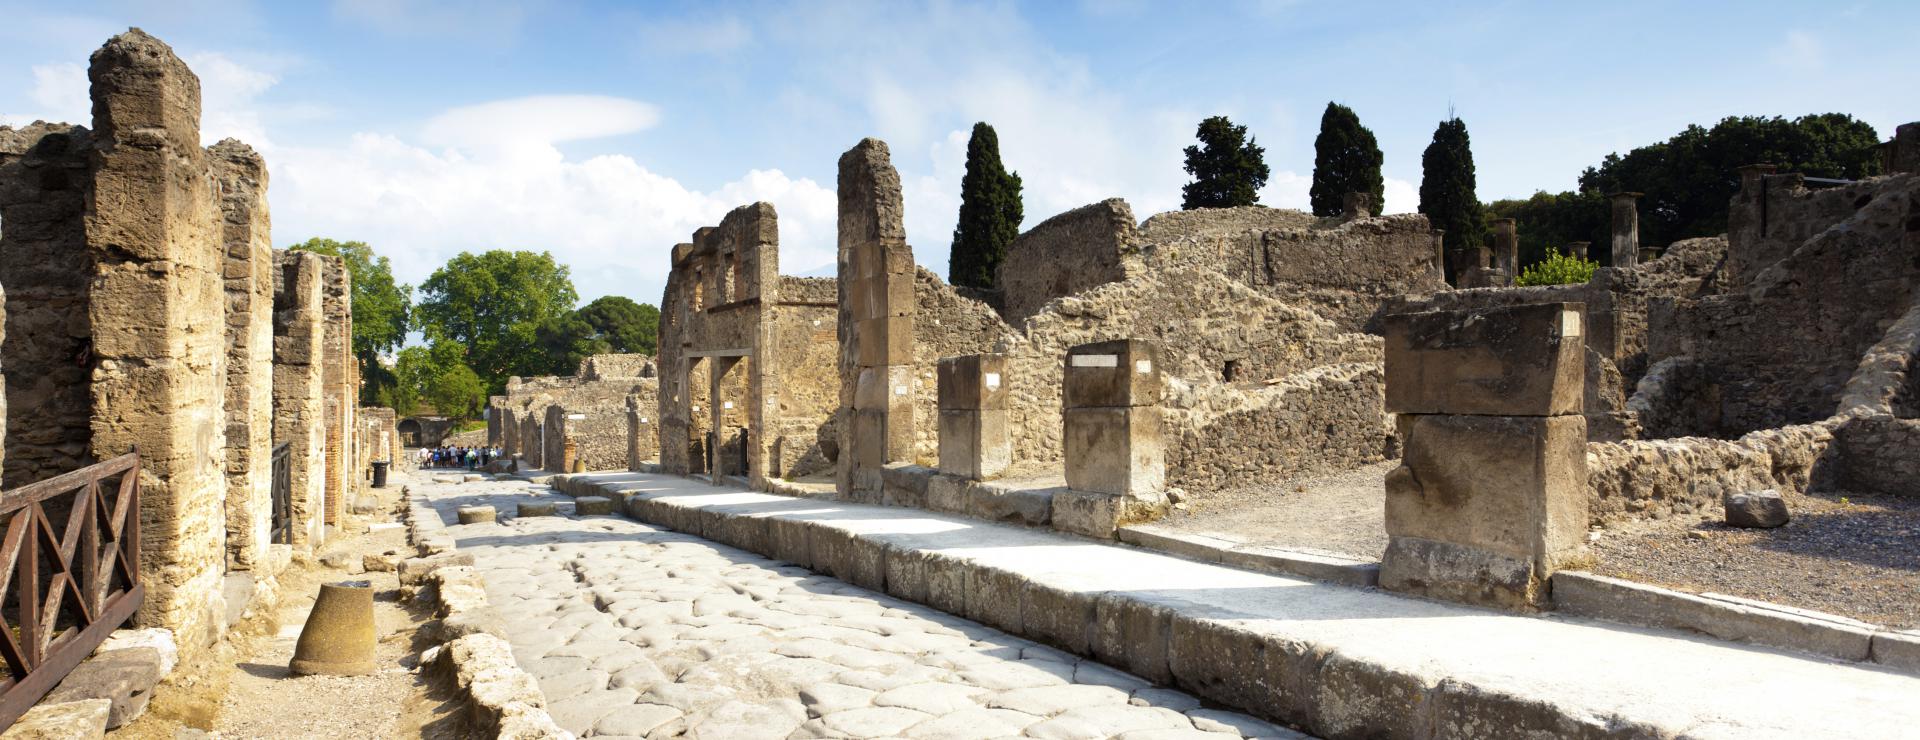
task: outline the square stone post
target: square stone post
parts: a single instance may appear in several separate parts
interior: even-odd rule
[[[1611,206],[1611,230],[1612,266],[1618,268],[1630,268],[1636,266],[1639,255],[1637,200],[1644,193],[1623,191],[1609,195]]]
[[[1509,276],[1517,278],[1519,273],[1518,256],[1517,221],[1511,218],[1499,218],[1492,221],[1495,240],[1495,255],[1498,259],[1498,267]]]
[[[89,73],[95,122],[91,189],[85,214],[87,250],[95,256],[87,315],[92,325],[92,458],[105,460],[137,449],[142,458],[141,567],[148,594],[136,620],[140,625],[172,628],[184,652],[208,645],[224,632],[222,581],[225,569],[225,304],[220,215],[206,153],[199,141],[200,89],[198,79],[165,43],[134,29],[113,38],[92,55]]]
[[[1546,599],[1549,574],[1583,556],[1587,518],[1583,303],[1559,303],[1394,315],[1386,317],[1386,410],[1395,414],[1404,449],[1402,464],[1387,475],[1385,522],[1390,541],[1381,563],[1380,586],[1433,598],[1516,609],[1540,608]]]
[[[225,409],[227,498],[225,504],[228,566],[236,570],[250,570],[265,556],[271,525],[273,366],[273,300],[275,259],[272,252],[266,196],[267,172],[264,160],[247,145],[228,138],[207,151],[218,183],[223,220],[226,339]]]
[[[1444,238],[1445,229],[1432,229],[1432,259],[1430,267],[1430,271],[1435,280],[1443,283],[1447,282],[1446,277],[1446,254]]]
[[[1590,246],[1590,242],[1584,241],[1574,241],[1567,245],[1568,254],[1573,257],[1582,260],[1588,259]]]
[[[354,411],[357,407],[357,394],[353,382],[351,339],[351,277],[343,258],[323,255],[323,301],[325,316],[323,343],[323,366],[327,415],[326,438],[327,469],[326,478],[326,495],[323,509],[326,524],[338,524],[356,473],[351,441]]]
[[[1074,346],[1068,350],[1063,375],[1063,436],[1067,489],[1054,497],[1053,523],[1057,529],[1099,537],[1112,537],[1120,523],[1147,519],[1164,509],[1165,470],[1160,404],[1163,383],[1158,344],[1149,340],[1129,339]]]
[[[306,550],[315,549],[325,536],[320,509],[325,496],[325,398],[323,364],[324,313],[321,288],[322,258],[316,253],[275,251],[273,380],[273,442],[289,445],[291,491],[290,502],[290,544]]]
[[[879,503],[884,488],[880,471],[890,462],[912,462],[914,442],[914,360],[915,268],[912,252],[905,239],[900,179],[884,142],[869,137],[840,157],[838,181],[838,270],[840,303],[837,329],[841,340],[841,448],[836,480],[842,493],[857,502]]]
[[[976,480],[986,480],[999,477],[1011,462],[1010,438],[1007,425],[1007,384],[1005,380],[1006,356],[998,354],[976,354],[939,359],[937,372],[939,425],[938,430],[939,469],[941,473]]]
[[[630,393],[627,397],[628,429],[628,470],[636,471],[654,455],[654,446],[657,432],[650,416],[651,410],[644,406],[642,396]]]

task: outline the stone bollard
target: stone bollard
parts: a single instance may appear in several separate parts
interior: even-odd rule
[[[459,524],[466,524],[489,523],[496,521],[497,513],[493,507],[489,506],[470,506],[457,509],[457,516]]]
[[[1644,193],[1623,191],[1611,194],[1611,230],[1612,266],[1618,268],[1630,268],[1636,266],[1639,255],[1637,200]]]
[[[599,496],[583,496],[575,499],[575,514],[580,516],[597,515],[610,515],[615,511],[612,499]]]
[[[1395,414],[1404,451],[1402,464],[1386,476],[1385,526],[1390,539],[1381,565],[1380,586],[1433,598],[1518,609],[1543,607],[1550,573],[1583,557],[1587,518],[1583,303],[1556,303],[1492,309],[1474,309],[1393,315],[1386,318],[1386,411]]]
[[[974,480],[988,480],[1000,476],[1010,464],[1011,452],[1007,421],[1007,387],[1005,381],[1005,356],[998,354],[977,354],[939,359],[937,372],[938,398],[938,468],[941,473]]]
[[[554,502],[519,502],[516,507],[517,517],[553,516],[557,515],[557,508]]]
[[[1161,431],[1162,377],[1157,343],[1145,340],[1127,339],[1076,346],[1068,350],[1063,377],[1065,476],[1068,489],[1054,495],[1052,519],[1055,529],[1110,539],[1122,522],[1150,519],[1163,511],[1165,470]]]
[[[289,669],[296,675],[364,675],[375,671],[374,653],[375,633],[373,610],[373,589],[368,581],[323,584],[300,634]]]

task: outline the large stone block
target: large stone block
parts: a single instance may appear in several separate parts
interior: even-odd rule
[[[855,335],[858,348],[858,365],[862,367],[873,367],[910,365],[913,361],[914,321],[913,316],[887,316],[878,318],[860,319],[855,326]]]
[[[1161,436],[1161,410],[1154,405],[1111,408],[1067,408],[1063,413],[1064,430],[1065,474],[1068,487],[1075,490],[1130,495],[1157,492],[1163,488],[1165,477],[1165,459]]]
[[[1063,399],[1065,408],[1150,406],[1159,403],[1162,390],[1161,368],[1158,343],[1149,340],[1124,339],[1079,345],[1068,349],[1063,377]]]
[[[1010,465],[1012,455],[1006,410],[991,411],[940,409],[939,414],[938,443],[939,469],[942,473],[974,480],[988,480],[1001,476]]]
[[[1402,465],[1386,476],[1385,528],[1391,539],[1379,574],[1382,587],[1452,600],[1506,607],[1541,606],[1548,576],[1554,570],[1583,557],[1587,517],[1585,418],[1581,417],[1411,416],[1400,417],[1401,436],[1406,446]]]
[[[1035,581],[1028,581],[1021,602],[1021,623],[1025,631],[1024,636],[1078,655],[1089,654],[1096,617],[1096,599],[1100,592],[1077,591],[1048,585]]]
[[[1093,656],[1102,662],[1122,669],[1157,683],[1169,683],[1172,678],[1168,652],[1172,629],[1173,609],[1166,605],[1142,600],[1123,593],[1108,592],[1098,596],[1090,646]]]
[[[1027,580],[1016,572],[981,565],[964,569],[965,595],[963,616],[973,620],[1015,635],[1023,634],[1022,609],[1021,604]]]
[[[1386,412],[1400,414],[1471,414],[1513,416],[1546,416],[1582,413],[1585,365],[1582,318],[1584,303],[1560,303],[1391,315],[1385,318]]]
[[[977,354],[940,358],[937,365],[938,409],[943,410],[1004,410],[1008,408],[1008,386],[1006,382],[1006,356],[1001,354]]]
[[[1064,489],[1055,492],[1051,501],[1051,524],[1055,530],[1104,539],[1111,539],[1115,537],[1121,514],[1124,508],[1121,495],[1109,493]]]

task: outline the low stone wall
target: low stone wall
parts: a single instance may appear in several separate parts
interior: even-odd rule
[[[1837,426],[1829,452],[1832,474],[1820,487],[1840,492],[1884,494],[1902,496],[1920,496],[1914,482],[1920,479],[1920,419],[1906,419],[1889,416],[1851,417]]]
[[[1671,515],[1716,510],[1726,494],[1764,489],[1805,491],[1822,476],[1829,463],[1825,458],[1839,422],[1831,419],[1819,423],[1756,431],[1733,441],[1695,437],[1588,444],[1589,519],[1594,525],[1631,517],[1663,518]]]
[[[1384,377],[1380,363],[1348,363],[1320,367],[1290,376],[1275,384],[1249,389],[1216,385],[1196,390],[1183,383],[1170,384],[1165,402],[1168,485],[1196,490],[1222,489],[1301,475],[1344,471],[1387,458],[1392,426],[1383,411]]]

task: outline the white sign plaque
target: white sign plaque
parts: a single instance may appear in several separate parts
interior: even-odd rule
[[[1119,360],[1118,355],[1106,354],[1097,355],[1075,355],[1071,357],[1070,365],[1074,367],[1117,367]]]
[[[985,374],[984,382],[988,389],[998,389],[1001,383],[1001,377],[999,373],[990,372]]]
[[[1151,374],[1152,370],[1152,362],[1149,360],[1137,360],[1135,364],[1137,374]]]

